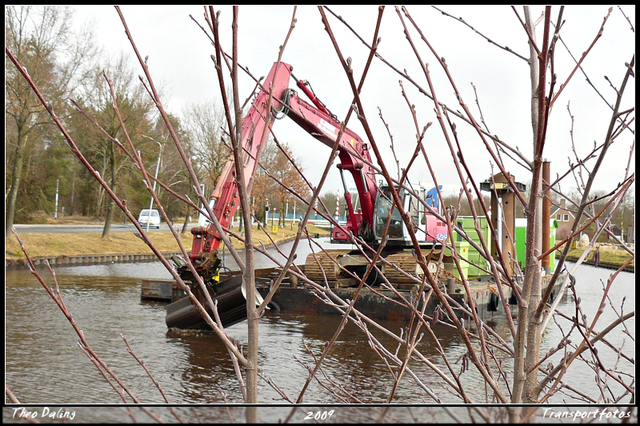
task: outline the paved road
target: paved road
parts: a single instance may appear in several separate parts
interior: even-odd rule
[[[93,232],[102,232],[105,224],[15,224],[14,226],[18,233],[48,233]],[[131,224],[116,223],[111,225],[111,232],[134,231],[137,229]],[[315,221],[316,226],[327,229],[332,229],[327,221]],[[149,232],[162,231],[169,231],[169,225],[162,223],[159,230],[149,227]],[[198,225],[195,221],[187,226],[187,230]],[[182,227],[182,223],[175,225],[179,231]]]
[[[32,224],[27,225],[23,224],[14,225],[18,233],[54,233],[87,232],[102,232],[104,225],[102,224],[74,224],[62,225]],[[137,229],[131,224],[123,224],[111,224],[111,232],[134,231]],[[169,226],[163,223],[160,227],[159,231],[169,231]],[[150,227],[148,231],[154,232],[159,230]],[[178,229],[181,229],[182,224],[180,224]],[[193,225],[189,225],[190,229]]]

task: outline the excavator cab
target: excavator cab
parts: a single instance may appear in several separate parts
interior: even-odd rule
[[[420,246],[431,246],[439,244],[448,237],[448,229],[446,224],[426,210],[423,203],[414,195],[403,188],[399,188],[398,195],[403,204],[403,209],[409,216],[412,228]],[[394,204],[392,193],[388,186],[381,186],[376,197],[374,216],[374,234],[377,242],[381,242],[385,234],[385,229],[387,221],[390,215],[389,226],[387,232],[387,246],[412,246],[412,241],[398,209]]]
[[[374,214],[374,234],[378,242],[382,241],[385,234],[385,228],[390,215],[391,216],[388,229],[386,233],[388,237],[387,245],[405,245],[408,238],[408,234],[405,230],[405,226],[399,211],[394,205],[393,197],[389,186],[380,187],[376,198]],[[399,192],[399,196],[403,201],[406,196],[406,192],[402,187]]]

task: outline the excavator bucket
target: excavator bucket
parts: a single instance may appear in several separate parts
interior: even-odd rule
[[[230,277],[221,282],[216,286],[215,291],[209,290],[212,300],[217,302],[217,310],[223,326],[228,327],[247,319],[246,304],[246,293],[242,283],[242,274],[238,274]],[[211,328],[204,319],[188,297],[186,297],[167,305],[166,325],[170,328],[187,329],[210,330]],[[200,288],[196,288],[192,291],[196,297],[205,308],[211,317],[215,322],[215,318]],[[256,299],[257,305],[263,301],[261,297],[258,293]]]

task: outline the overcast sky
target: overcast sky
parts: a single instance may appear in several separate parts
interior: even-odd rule
[[[529,68],[524,60],[489,43],[471,29],[428,6],[409,6],[408,10],[439,57],[444,57],[462,98],[477,120],[481,118],[476,102],[475,87],[484,119],[491,133],[522,151],[527,158],[532,159]],[[219,91],[210,55],[214,52],[210,42],[189,15],[205,26],[202,6],[122,6],[121,10],[142,56],[147,56],[154,82],[164,87],[164,106],[177,115],[187,105],[220,100]],[[341,121],[346,115],[353,96],[341,65],[315,6],[299,6],[296,13],[297,22],[284,52],[283,61],[290,63],[297,78],[309,80],[317,95]],[[544,157],[551,161],[552,177],[564,173],[570,159],[575,161],[571,143],[573,138],[578,154],[586,155],[595,145],[603,143],[612,111],[587,83],[584,75],[579,71],[557,101],[553,110]],[[401,77],[380,61],[375,59],[362,91],[365,113],[390,170],[396,174],[388,133],[379,117],[379,109],[390,129],[401,166],[406,164],[415,146],[416,130],[399,83]],[[279,46],[283,44],[293,16],[293,6],[243,6],[239,13],[239,62],[250,69],[256,77],[265,76],[277,58]],[[603,34],[583,64],[587,76],[611,105],[615,100],[615,93],[605,76],[618,88],[635,50],[635,6],[622,6],[625,16],[614,6]],[[527,37],[513,10],[506,6],[441,6],[442,10],[465,21],[499,45],[507,46],[521,56],[528,56]],[[433,122],[425,137],[425,147],[440,184],[460,186],[450,152],[440,130],[432,101],[405,80],[403,84],[421,126]],[[403,31],[395,7],[387,6],[383,17],[379,53],[400,70],[406,70],[423,89],[429,87]],[[117,12],[112,6],[74,6],[77,25],[90,21],[100,45],[108,55],[133,54]],[[595,39],[609,6],[567,6],[564,12],[561,38],[577,60]],[[318,183],[329,155],[330,150],[285,118],[273,126],[279,140],[288,143],[312,183]],[[471,166],[474,179],[481,182],[497,171],[481,140],[469,126],[454,117],[464,157]],[[602,169],[596,189],[609,189],[623,180],[629,154],[634,138],[633,132],[625,131],[614,144]],[[431,73],[437,97],[453,110],[462,110],[439,64],[416,32],[412,30],[411,35]],[[368,52],[365,46],[335,18],[328,13],[332,30],[345,57],[351,57],[356,79],[360,78]],[[344,19],[370,44],[378,12],[378,6],[334,6],[329,7]],[[558,88],[575,66],[566,49],[559,42],[555,66]],[[420,160],[412,169],[411,180],[430,189],[433,185],[425,160]],[[231,7],[221,7],[221,30],[229,52],[232,15]],[[528,185],[531,175],[513,161],[506,160],[507,168],[519,181]],[[342,187],[337,169],[333,166],[323,192],[334,192]],[[635,107],[635,82],[631,79],[621,109]],[[353,117],[347,125],[366,141],[364,129]],[[248,97],[254,85],[244,77],[241,81],[242,99]],[[561,189],[566,192],[577,185],[570,176],[561,182]],[[534,19],[541,15],[542,7],[534,6]],[[560,8],[553,7],[554,22]],[[570,120],[568,104],[574,121]]]

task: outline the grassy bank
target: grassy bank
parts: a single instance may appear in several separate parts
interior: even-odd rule
[[[631,258],[631,255],[626,251],[618,246],[612,245],[599,245],[597,248],[595,247],[591,249],[584,260],[590,263],[596,250],[599,249],[600,255],[599,263],[620,267]],[[584,248],[577,248],[569,251],[567,258],[570,261],[575,261],[581,256],[584,251]],[[633,260],[630,265],[634,268],[635,262]]]
[[[124,231],[112,232],[109,238],[101,238],[101,232],[55,233],[22,233],[18,231],[20,238],[31,258],[44,257],[74,256],[104,254],[137,254],[152,253],[151,249],[139,238],[135,236],[133,231]],[[178,244],[170,231],[155,231],[149,231],[149,237],[155,246],[162,252],[179,252]],[[8,259],[25,258],[15,236],[12,234],[6,238],[6,256]],[[273,240],[277,242],[293,239],[297,231],[297,227],[279,228],[277,233],[271,233]],[[270,244],[270,240],[265,232],[253,227],[254,243],[259,247],[261,242],[266,245]],[[187,251],[191,250],[192,234],[188,231],[181,235],[181,242]],[[329,235],[328,231],[308,224],[309,234]],[[244,243],[234,238],[233,242],[235,247],[242,247]]]
[[[103,239],[100,232],[56,233],[18,233],[31,258],[48,257],[119,254],[152,254],[151,250],[142,240],[135,236],[133,231],[114,231],[109,238]],[[600,245],[600,263],[621,266],[631,257],[629,253],[617,246],[611,245]],[[150,239],[161,252],[180,252],[179,247],[170,231],[149,231]],[[25,257],[14,235],[7,235],[5,251],[7,259],[20,259]],[[293,239],[297,231],[296,227],[287,226],[279,228],[277,234],[271,234],[272,238],[277,242]],[[49,224],[101,224],[101,222],[93,221],[78,217],[55,221],[49,220]],[[269,246],[271,242],[265,232],[253,227],[254,241],[258,247],[261,243]],[[192,234],[188,231],[181,235],[181,242],[187,251],[191,250]],[[308,230],[311,235],[318,234],[322,236],[329,236],[329,231],[308,224]],[[576,248],[569,251],[568,260],[575,261],[581,256],[583,249]],[[234,246],[239,247],[244,246],[241,241],[234,239]],[[595,248],[585,258],[587,262],[591,261]],[[183,222],[176,220],[176,224]],[[272,230],[270,225],[267,230]]]

